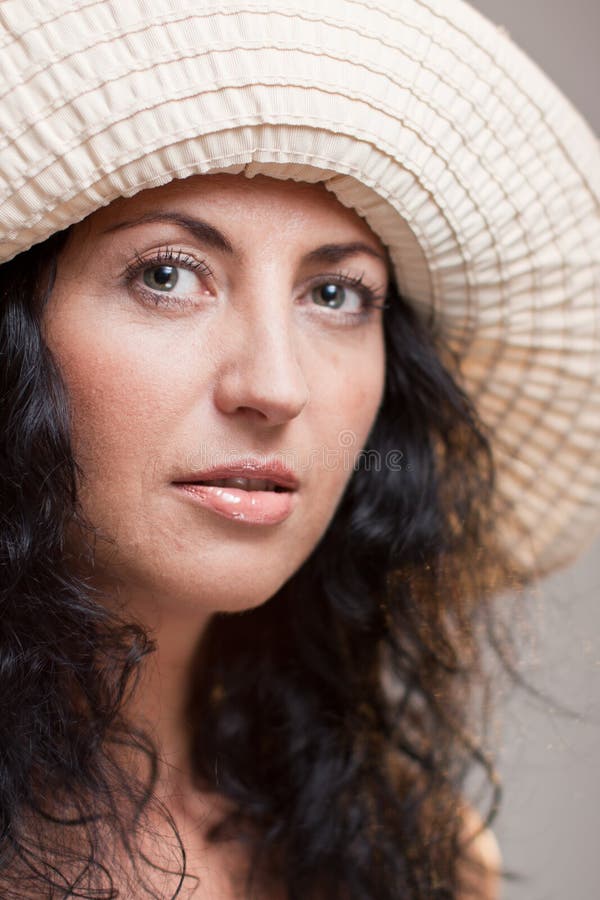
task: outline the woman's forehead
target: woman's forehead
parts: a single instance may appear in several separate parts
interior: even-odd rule
[[[283,225],[290,234],[302,234],[305,227],[316,227],[342,229],[347,233],[355,232],[387,257],[387,249],[378,236],[355,210],[342,204],[323,182],[309,183],[259,174],[250,179],[243,174],[220,173],[196,175],[183,179],[175,179],[163,185],[143,190],[131,197],[121,197],[91,214],[85,221],[96,231],[117,226],[134,218],[148,217],[160,211],[180,211],[196,216],[216,215],[234,231],[241,221],[245,226],[250,222],[263,224],[271,222],[279,228]]]

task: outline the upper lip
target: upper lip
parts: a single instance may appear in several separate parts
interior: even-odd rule
[[[231,464],[217,465],[212,468],[201,471],[195,471],[177,479],[177,483],[186,483],[235,477],[263,479],[291,490],[298,489],[299,481],[295,474],[279,460],[275,459],[268,460],[248,457]]]

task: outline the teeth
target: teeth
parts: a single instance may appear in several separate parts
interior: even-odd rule
[[[264,479],[250,479],[236,476],[225,479],[219,479],[203,481],[203,484],[214,486],[228,487],[232,487],[249,491],[268,491],[283,490],[282,486],[276,486],[271,482]]]

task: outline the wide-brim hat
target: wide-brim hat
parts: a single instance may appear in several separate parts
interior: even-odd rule
[[[459,0],[11,0],[0,5],[0,261],[5,261],[115,199],[192,174],[226,172],[319,182],[363,217],[389,250],[399,292],[419,309],[432,328],[457,355],[456,379],[466,388],[491,435],[498,473],[499,535],[517,563],[531,573],[544,573],[571,560],[597,531],[600,517],[600,144],[579,113],[506,33]]]

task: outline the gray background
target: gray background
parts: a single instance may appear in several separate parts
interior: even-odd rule
[[[541,584],[536,594],[523,598],[530,631],[521,669],[528,679],[580,713],[580,719],[566,719],[550,706],[532,702],[520,691],[514,692],[503,706],[504,734],[500,768],[505,786],[504,805],[495,827],[507,869],[517,870],[526,881],[505,883],[501,900],[600,900],[600,602],[600,540],[596,541],[575,565]],[[600,0],[472,0],[472,5],[509,31],[510,35],[558,84],[600,136]]]

